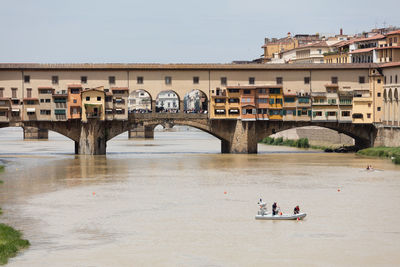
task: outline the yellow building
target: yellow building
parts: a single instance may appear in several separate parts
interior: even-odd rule
[[[283,91],[282,86],[277,86],[274,88],[268,88],[269,92],[268,111],[269,119],[272,120],[282,120],[283,118]]]
[[[81,95],[82,97],[82,121],[86,123],[88,119],[92,119],[105,120],[105,95],[104,88],[102,87],[97,87],[99,88],[90,89],[82,91]]]
[[[379,43],[379,47],[377,49],[378,55],[377,53],[378,62],[380,63],[391,62],[395,62],[400,61],[400,30],[395,30],[397,31],[393,31],[386,34],[385,42],[381,42]]]

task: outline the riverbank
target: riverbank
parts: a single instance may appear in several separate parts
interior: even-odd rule
[[[0,265],[8,264],[8,259],[16,256],[19,251],[29,246],[30,244],[28,240],[22,239],[22,234],[20,231],[16,230],[10,226],[6,225],[7,224],[0,223]],[[4,166],[0,165],[0,172],[4,171]],[[0,215],[2,214],[2,210],[0,207]],[[2,182],[0,179],[0,185]]]
[[[301,138],[296,140],[290,139],[283,139],[283,137],[274,138],[272,137],[265,137],[260,143],[268,145],[283,146],[302,148],[308,149],[309,148],[318,150],[322,150],[325,152],[334,152],[339,153],[356,152],[357,150],[358,149],[354,146],[346,146],[340,145],[342,146],[336,145],[329,146],[311,145],[309,142],[308,138]]]
[[[396,164],[400,164],[400,147],[375,147],[373,148],[369,148],[358,151],[357,154],[365,156],[374,157],[384,158],[388,158],[392,160],[392,162]]]

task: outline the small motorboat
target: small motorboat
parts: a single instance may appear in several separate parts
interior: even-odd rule
[[[278,210],[276,215],[272,215],[272,213],[268,212],[266,206],[267,204],[260,199],[261,200],[257,203],[260,207],[260,209],[255,217],[256,220],[300,220],[306,217],[306,213],[287,214],[283,214]]]
[[[306,217],[306,213],[292,214],[285,214],[279,215],[281,214],[273,215],[270,213],[268,213],[263,215],[259,214],[255,216],[255,219],[260,220],[298,220],[296,219],[301,220],[305,217]]]

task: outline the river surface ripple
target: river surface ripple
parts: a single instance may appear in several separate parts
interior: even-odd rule
[[[9,128],[0,130],[0,158],[7,166],[0,178],[5,183],[0,186],[0,201],[4,212],[0,220],[22,230],[25,238],[30,239],[31,247],[9,261],[9,266],[270,266],[398,266],[400,262],[400,168],[387,160],[365,158],[352,154],[333,154],[259,145],[259,155],[237,155],[219,154],[220,141],[202,132],[156,132],[154,140],[128,140],[126,133],[108,142],[107,156],[74,156],[74,143],[57,134],[50,133],[50,141],[22,141],[21,129]],[[254,217],[258,210],[257,201],[261,197],[268,203],[269,209],[273,201],[277,201],[283,211],[290,212],[297,205],[308,214],[304,221],[256,221]],[[371,172],[363,171],[369,163],[379,170]]]

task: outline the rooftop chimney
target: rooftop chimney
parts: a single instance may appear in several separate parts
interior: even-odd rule
[[[289,38],[291,37],[291,33],[289,31],[287,34],[288,39]]]
[[[340,28],[340,35],[343,35],[343,30],[344,29]]]

